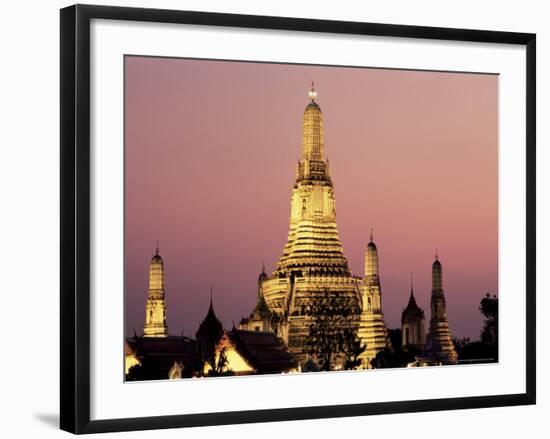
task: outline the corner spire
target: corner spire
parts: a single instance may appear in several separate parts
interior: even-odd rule
[[[166,337],[168,334],[166,322],[165,282],[164,264],[162,259],[159,254],[159,244],[157,240],[155,250],[155,256],[151,259],[149,271],[149,289],[147,295],[145,322],[143,332],[143,336],[148,337]]]
[[[438,261],[438,248],[436,248],[435,251],[435,260]]]
[[[370,241],[372,244],[373,240],[373,228],[371,228],[370,231]]]
[[[213,309],[213,286],[214,285],[210,284],[210,303],[209,308],[212,309]]]
[[[410,276],[410,293],[412,297],[413,295],[413,274],[411,271]]]

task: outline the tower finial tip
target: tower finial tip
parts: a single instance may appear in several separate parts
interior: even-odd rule
[[[371,228],[370,231],[370,242],[373,242],[373,228]]]
[[[158,240],[156,241],[155,254],[157,257],[159,254],[159,244],[160,244]]]
[[[311,87],[311,88],[309,92],[309,96],[312,102],[315,101],[315,100],[317,96],[317,92],[315,90],[314,83],[312,80]]]

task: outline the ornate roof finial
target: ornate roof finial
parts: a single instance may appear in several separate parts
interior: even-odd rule
[[[155,255],[158,256],[159,254],[159,242],[157,239],[156,244],[155,251]]]
[[[410,276],[410,280],[411,296],[413,293],[413,274],[411,271]]]
[[[210,308],[213,308],[213,286],[214,285],[210,284]]]
[[[265,262],[266,261],[262,260],[262,273],[265,273]]]
[[[436,247],[435,252],[435,260],[438,261],[438,250]]]
[[[370,242],[373,242],[373,228],[371,228],[370,231]]]
[[[317,96],[317,92],[316,92],[314,87],[314,83],[312,80],[311,87],[311,88],[309,92],[309,96],[312,102],[315,101],[315,100]]]

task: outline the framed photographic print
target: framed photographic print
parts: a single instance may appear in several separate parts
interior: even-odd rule
[[[61,11],[61,428],[74,433],[85,433],[516,405],[535,404],[535,38],[534,34],[196,12],[78,5]]]

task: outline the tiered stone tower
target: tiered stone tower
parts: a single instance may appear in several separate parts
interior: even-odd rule
[[[382,311],[382,300],[379,271],[378,256],[378,251],[373,239],[372,229],[371,231],[370,240],[366,248],[365,255],[365,276],[361,288],[362,310],[359,323],[358,337],[365,342],[367,347],[362,356],[364,360],[365,364],[369,365],[371,361],[376,355],[380,351],[390,347],[390,342]]]
[[[288,239],[276,268],[271,277],[261,277],[259,291],[269,310],[269,328],[283,338],[299,362],[307,361],[305,344],[311,322],[307,310],[309,305],[328,291],[332,294],[336,294],[349,311],[351,324],[358,327],[361,313],[366,303],[362,298],[363,293],[361,287],[363,279],[352,276],[340,241],[336,222],[335,199],[333,185],[324,151],[324,129],[322,113],[316,101],[317,95],[313,85],[309,93],[310,100],[303,115],[301,158],[297,165],[296,178],[291,197],[290,224]],[[379,289],[373,285],[367,296],[379,304],[366,312],[361,334],[375,341],[369,349],[369,356],[382,344],[372,327],[377,326],[381,318]],[[241,327],[253,329],[252,325],[258,325],[258,321],[252,316],[241,323]]]
[[[431,305],[431,317],[426,350],[426,354],[433,356],[439,356],[444,359],[447,358],[451,362],[456,362],[457,358],[457,354],[453,344],[446,313],[446,302],[443,288],[442,273],[442,266],[436,253],[434,264],[432,266],[432,282]]]
[[[290,229],[287,242],[275,273],[286,275],[290,273],[313,275],[328,275],[350,276],[348,267],[339,238],[336,221],[335,200],[332,183],[329,172],[329,164],[324,155],[324,131],[321,109],[315,101],[317,94],[312,86],[309,95],[311,99],[305,110],[302,128],[302,157],[297,166],[296,173],[296,180],[292,193],[291,202]]]
[[[143,337],[166,337],[168,333],[166,321],[166,310],[163,260],[159,254],[158,242],[155,253],[150,264],[149,287],[148,296],[146,306],[146,314]]]

